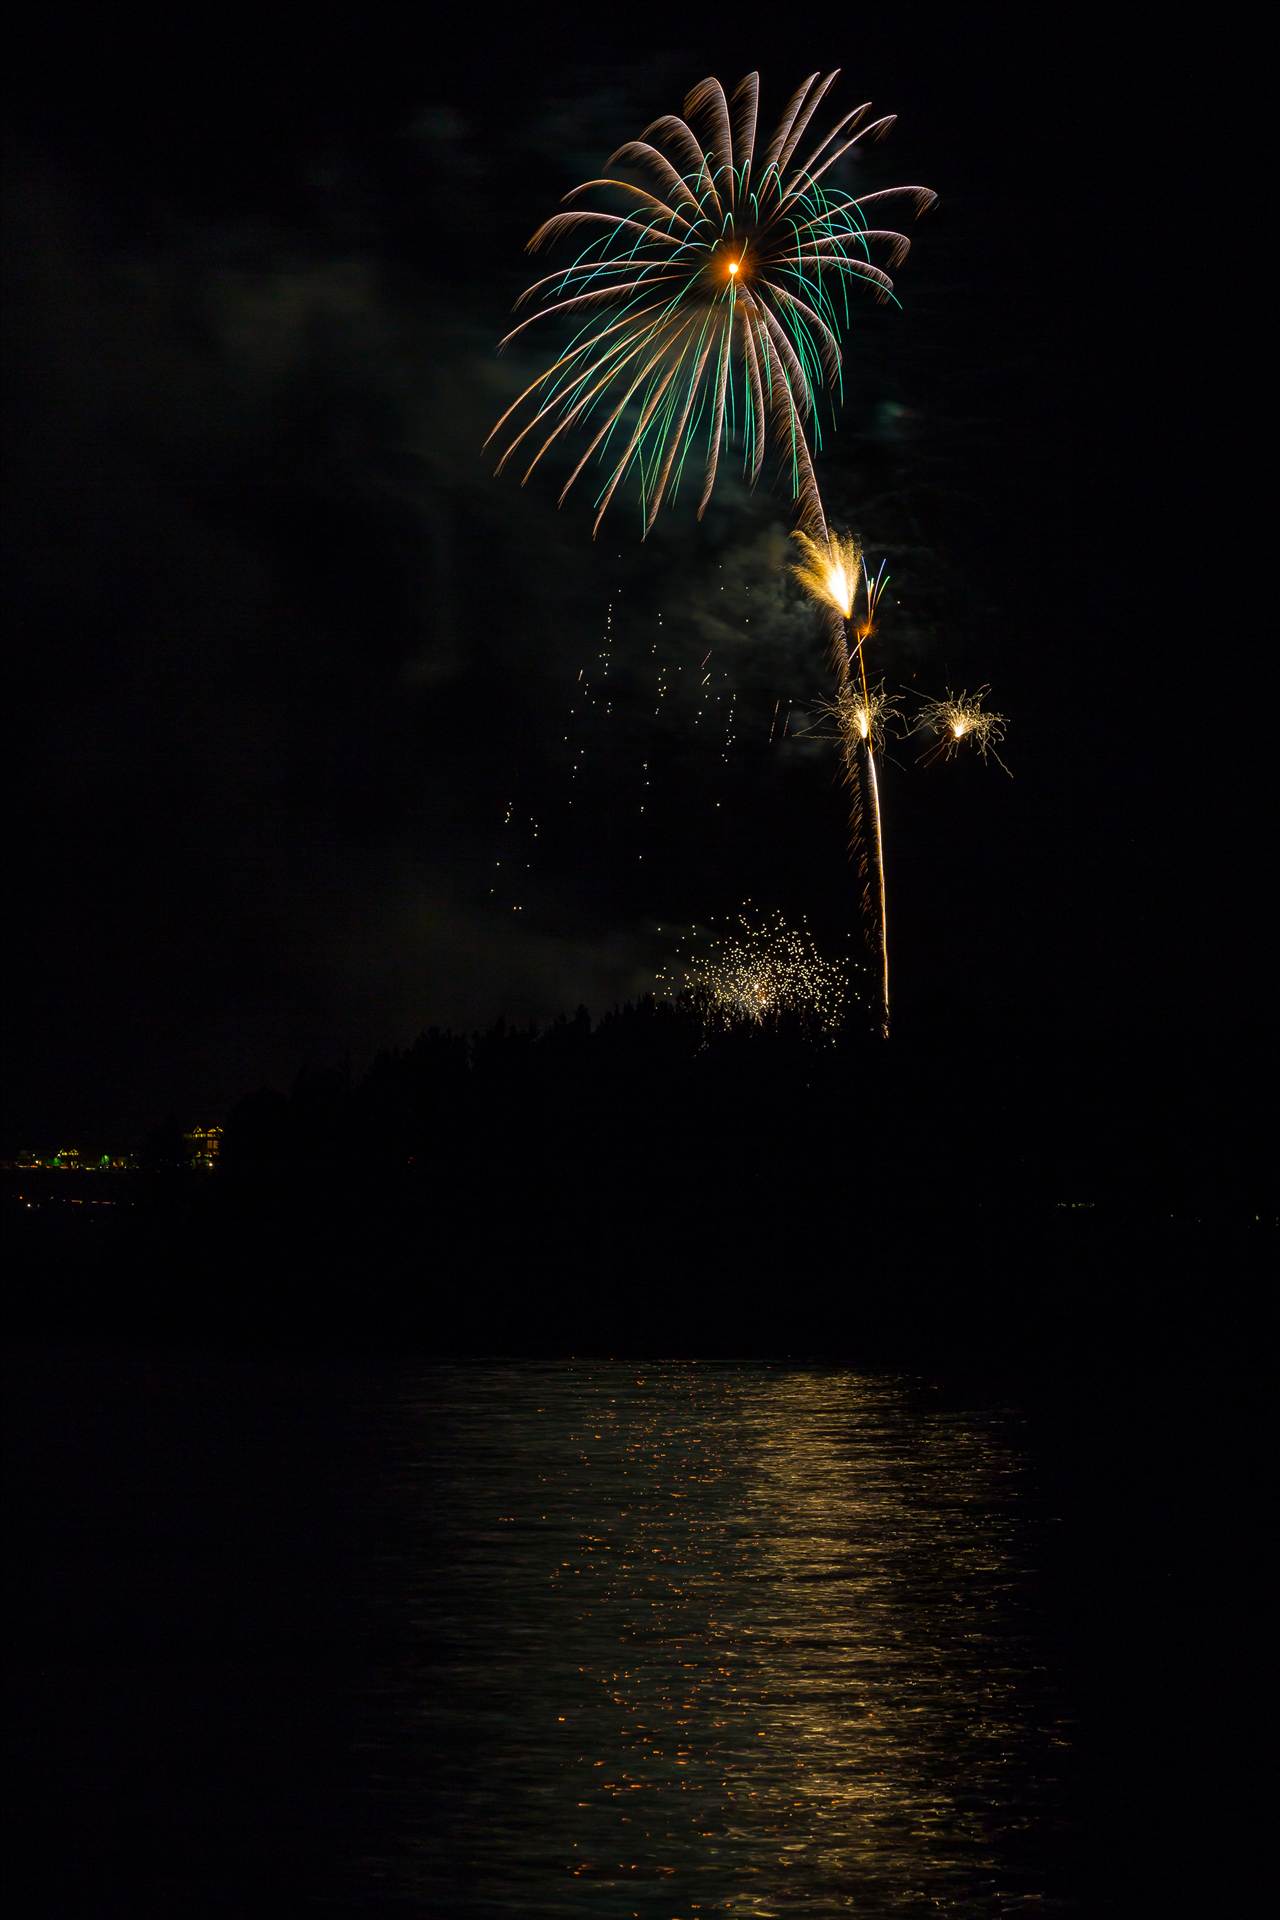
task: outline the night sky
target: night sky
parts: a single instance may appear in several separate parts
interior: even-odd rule
[[[900,744],[884,780],[898,1025],[1100,1059],[1133,1033],[1193,1060],[1252,1028],[1262,971],[1238,925],[1239,832],[1220,891],[1211,876],[1219,825],[1187,714],[1199,529],[1168,526],[1165,473],[1180,460],[1182,347],[1155,325],[1167,207],[1151,182],[1146,123],[1123,106],[1133,75],[1075,11],[1055,30],[1027,13],[957,11],[949,28],[900,7],[874,27],[843,9],[790,37],[664,13],[653,42],[555,23],[451,44],[426,24],[340,38],[246,37],[216,22],[199,57],[140,34],[65,47],[24,86],[8,128],[6,587],[10,617],[6,1136],[15,1146],[79,1134],[122,1139],[164,1114],[218,1118],[240,1094],[313,1062],[364,1061],[429,1026],[534,1019],[643,993],[673,948],[671,929],[732,916],[743,898],[808,919],[825,950],[861,954],[832,747],[768,737],[778,701],[796,729],[825,682],[816,622],[783,569],[790,501],[771,460],[753,497],[728,475],[700,528],[685,495],[642,545],[635,501],[620,499],[593,546],[588,490],[557,512],[555,474],[523,491],[481,448],[488,426],[539,365],[538,348],[495,352],[528,270],[522,244],[563,195],[705,75],[762,71],[762,122],[813,67],[842,66],[835,111],[869,97],[900,121],[849,180],[868,187],[920,180],[941,194],[896,282],[905,310],[859,301],[847,345],[845,407],[818,460],[828,511],[890,562],[882,657],[890,685],[932,693],[991,681],[1014,778],[974,761],[922,769]],[[564,739],[579,668],[597,673],[608,634],[611,703]],[[1149,107],[1174,81],[1147,66],[1140,91]]]

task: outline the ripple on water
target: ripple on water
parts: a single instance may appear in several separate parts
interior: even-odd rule
[[[1033,1595],[1037,1522],[1016,1415],[946,1409],[908,1380],[755,1366],[582,1363],[426,1367],[374,1415],[389,1471],[381,1555],[369,1568],[369,1598],[386,1625],[386,1655],[365,1707],[384,1850],[367,1871],[387,1891],[430,1914],[556,1916],[1064,1914],[1061,1809],[1071,1736],[1042,1642]]]

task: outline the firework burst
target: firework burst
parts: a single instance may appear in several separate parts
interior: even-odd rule
[[[744,470],[754,485],[771,441],[784,456],[803,523],[817,537],[827,531],[811,457],[822,441],[819,395],[841,398],[843,333],[850,321],[850,288],[863,288],[880,300],[895,299],[891,275],[871,257],[877,251],[895,268],[911,245],[904,234],[876,225],[883,204],[901,199],[919,214],[936,196],[919,185],[880,190],[857,199],[823,180],[851,147],[886,135],[896,116],[868,119],[870,102],[851,109],[799,159],[815,113],[838,76],[813,74],[796,90],[768,142],[757,143],[758,74],[748,74],[728,98],[718,79],[705,79],[685,98],[684,117],[664,115],[610,157],[619,174],[591,180],[565,195],[566,203],[599,197],[605,204],[574,205],[545,221],[528,243],[530,252],[572,234],[585,242],[572,262],[533,282],[520,301],[538,306],[501,344],[548,317],[579,323],[566,347],[501,416],[488,440],[514,424],[498,470],[521,449],[524,483],[550,448],[572,429],[589,437],[562,489],[561,502],[594,456],[602,468],[593,532],[623,481],[637,479],[646,535],[665,497],[675,497],[691,457],[700,468],[699,519],[711,498],[722,453],[732,438],[741,444]]]
[[[897,696],[887,692],[883,685],[869,686],[865,695],[851,682],[832,698],[818,703],[817,714],[828,725],[808,730],[808,738],[834,739],[840,742],[847,758],[867,743],[874,752],[883,752],[886,732],[900,717],[900,702]]]
[[[729,1031],[794,1020],[817,1037],[833,1039],[842,1024],[851,995],[848,966],[821,956],[804,921],[798,929],[790,927],[781,913],[759,914],[748,905],[739,914],[733,929],[715,938],[684,965],[678,955],[673,973],[657,976],[669,992],[687,995],[708,1031]]]
[[[922,763],[931,764],[940,758],[952,758],[966,745],[973,746],[984,760],[992,756],[1006,773],[1013,777],[996,749],[1005,736],[1008,724],[1006,716],[985,709],[982,702],[991,689],[985,684],[973,692],[947,693],[943,699],[930,701],[921,709],[914,730],[934,734],[934,742],[920,758]]]

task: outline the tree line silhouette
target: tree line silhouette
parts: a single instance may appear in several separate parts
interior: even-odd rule
[[[140,1317],[423,1338],[447,1347],[624,1346],[635,1338],[770,1352],[779,1339],[829,1350],[849,1332],[916,1343],[1061,1338],[1083,1293],[1118,1276],[1142,1314],[1180,1261],[1220,1258],[1224,1240],[1257,1230],[1265,1172],[1241,1125],[1194,1126],[1160,1048],[1114,1039],[1090,1056],[1015,1034],[980,1047],[946,1020],[884,1042],[852,1027],[834,1043],[793,1016],[709,1029],[695,1004],[643,998],[592,1021],[584,1007],[541,1028],[498,1022],[470,1037],[434,1028],[355,1075],[348,1066],[306,1065],[286,1094],[265,1087],[242,1098],[226,1117],[221,1164],[213,1175],[177,1171],[177,1130],[157,1130],[129,1205],[99,1229],[90,1260],[47,1261],[41,1300],[78,1286],[74,1311],[115,1312],[131,1301]]]

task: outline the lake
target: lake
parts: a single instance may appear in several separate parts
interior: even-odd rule
[[[19,1819],[35,1840],[51,1912],[330,1911],[472,1916],[977,1916],[1075,1912],[1077,1707],[1061,1650],[1061,1519],[1024,1414],[993,1394],[959,1393],[912,1377],[803,1366],[581,1361],[368,1364],[36,1351],[13,1363],[11,1455],[22,1578],[13,1732],[24,1777]]]
[[[404,1654],[366,1702],[377,1791],[395,1804],[394,1843],[378,1863],[378,1877],[430,1912],[560,1915],[964,1914],[1051,1911],[1071,1845],[1061,1821],[1073,1733],[1037,1616],[1038,1550],[1044,1527],[1016,1414],[946,1408],[902,1379],[760,1366],[552,1364],[424,1370],[379,1414],[388,1473],[382,1549],[370,1569],[369,1604],[393,1609]]]

